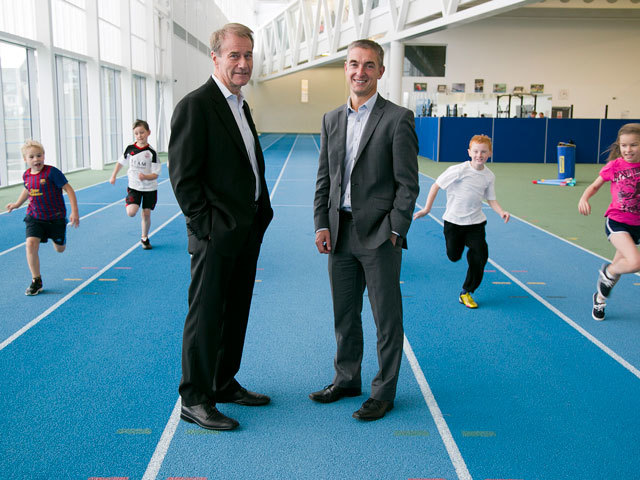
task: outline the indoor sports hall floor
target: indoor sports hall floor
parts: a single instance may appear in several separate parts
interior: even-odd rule
[[[439,194],[432,216],[412,224],[402,270],[405,326],[405,353],[395,407],[383,420],[361,424],[350,416],[367,397],[377,366],[373,321],[367,304],[362,318],[366,333],[362,396],[327,405],[312,403],[306,395],[331,382],[335,344],[326,261],[315,249],[312,208],[319,141],[317,136],[268,134],[261,136],[275,216],[262,248],[245,351],[238,380],[249,389],[269,394],[273,403],[260,409],[220,404],[220,410],[241,422],[238,431],[220,433],[203,430],[179,420],[180,348],[189,273],[185,226],[164,169],[160,179],[159,203],[152,215],[152,251],[139,248],[139,218],[126,217],[123,206],[126,177],[77,190],[81,216],[80,228],[68,230],[68,251],[56,255],[49,243],[41,248],[44,291],[34,298],[23,295],[30,280],[24,256],[23,210],[0,216],[0,312],[0,479],[415,479],[630,480],[640,478],[640,277],[627,275],[616,285],[603,323],[591,319],[591,298],[601,257],[516,217],[506,225],[487,207],[490,260],[481,288],[474,295],[480,308],[468,311],[456,299],[466,268],[465,262],[450,263],[445,254],[441,223],[445,195]],[[433,179],[421,174],[420,207]]]

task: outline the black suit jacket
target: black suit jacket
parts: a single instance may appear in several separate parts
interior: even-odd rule
[[[185,96],[176,106],[171,121],[171,135],[169,145],[169,175],[177,201],[186,218],[188,231],[200,240],[211,238],[215,249],[225,255],[237,254],[248,234],[257,214],[261,239],[273,215],[264,175],[264,159],[255,127],[248,106],[245,101],[244,110],[254,137],[261,187],[261,196],[255,201],[255,176],[239,129],[227,101],[213,79],[209,78],[205,84]]]

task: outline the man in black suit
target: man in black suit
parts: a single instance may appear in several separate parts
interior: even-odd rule
[[[264,159],[249,108],[240,90],[251,79],[253,42],[252,31],[241,24],[228,24],[211,35],[211,56],[215,67],[214,73],[204,85],[185,96],[177,105],[172,116],[169,149],[169,174],[175,195],[186,219],[188,234],[188,249],[191,256],[191,283],[189,289],[189,308],[184,327],[182,354],[182,377],[179,390],[182,401],[181,418],[205,428],[215,430],[230,430],[239,426],[237,421],[222,414],[215,407],[216,403],[232,403],[255,406],[269,404],[270,397],[246,390],[234,378],[240,366],[254,284],[258,256],[264,233],[273,216],[264,175]]]

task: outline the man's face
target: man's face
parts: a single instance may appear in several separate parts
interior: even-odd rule
[[[253,47],[250,39],[232,34],[227,34],[222,43],[219,54],[212,52],[211,54],[215,67],[214,75],[233,93],[238,95],[240,88],[248,83],[251,77],[253,64],[253,59],[252,55]]]
[[[350,88],[350,92],[357,96],[367,98],[374,94],[377,90],[377,82],[382,76],[385,70],[383,66],[379,64],[378,56],[374,50],[366,48],[355,47],[351,49],[345,62],[345,74]]]

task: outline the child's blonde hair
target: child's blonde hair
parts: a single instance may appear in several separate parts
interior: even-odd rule
[[[24,158],[28,149],[31,148],[38,148],[44,155],[45,151],[43,145],[39,142],[31,139],[27,139],[21,148],[21,152],[23,157]]]
[[[474,135],[471,139],[469,143],[469,148],[471,148],[472,144],[475,143],[482,144],[486,144],[492,152],[492,143],[491,138],[486,135],[482,134],[478,134],[480,135]]]
[[[615,142],[608,148],[609,155],[607,159],[607,162],[621,157],[621,153],[619,143],[621,135],[629,134],[636,135],[640,140],[640,123],[629,123],[624,125],[619,129],[617,137]]]

